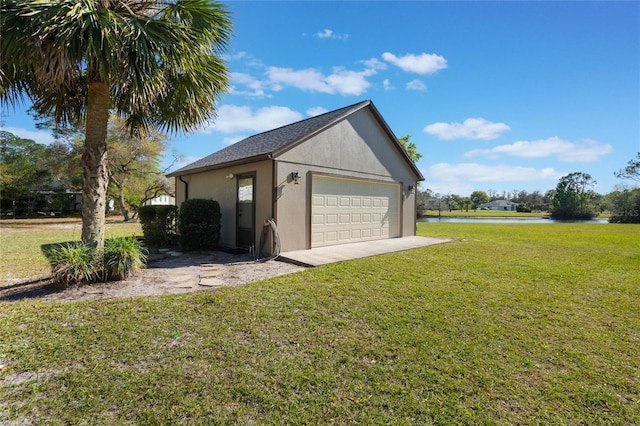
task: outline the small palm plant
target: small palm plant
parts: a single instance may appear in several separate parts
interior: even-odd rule
[[[104,278],[108,280],[122,280],[127,278],[145,265],[147,257],[147,252],[135,237],[121,237],[106,240],[102,259],[103,263],[103,270]]]
[[[66,287],[73,284],[94,282],[99,278],[101,269],[101,262],[97,254],[96,250],[82,243],[66,243],[54,247],[47,251],[46,255],[51,266],[54,281],[61,286]]]
[[[47,250],[45,254],[50,263],[54,281],[63,288],[74,285],[126,279],[145,266],[147,258],[147,251],[134,236],[107,239],[103,250],[99,250],[92,246],[79,242],[59,244]]]

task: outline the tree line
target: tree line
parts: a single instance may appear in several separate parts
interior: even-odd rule
[[[636,158],[629,161],[627,166],[613,174],[623,181],[613,191],[606,194],[600,194],[592,190],[597,183],[588,173],[574,172],[560,178],[555,188],[542,193],[536,190],[531,192],[516,189],[509,191],[475,191],[467,197],[451,194],[439,194],[427,188],[416,193],[417,211],[420,216],[425,210],[476,210],[483,204],[496,200],[506,200],[517,204],[518,212],[549,212],[551,217],[561,219],[591,219],[602,213],[609,213],[611,222],[640,223],[640,187],[627,182],[632,181],[640,183],[640,151]]]
[[[27,217],[57,215],[70,215],[81,212],[83,173],[80,160],[83,152],[83,128],[75,128],[55,131],[56,140],[48,145],[40,144],[32,140],[19,137],[9,132],[0,131],[0,210],[3,217]],[[161,195],[174,196],[173,182],[165,177],[167,170],[161,168],[160,164],[167,148],[168,136],[155,128],[133,135],[128,131],[123,119],[113,116],[108,120],[107,139],[109,146],[107,195],[126,221],[136,219],[139,207]],[[40,122],[40,127],[46,127],[52,123]]]

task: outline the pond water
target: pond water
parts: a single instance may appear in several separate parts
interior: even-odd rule
[[[602,224],[609,224],[608,219],[578,220],[557,220],[545,218],[498,218],[494,217],[490,218],[474,217],[427,217],[417,219],[418,222],[441,223],[486,223],[509,224],[543,224],[566,223]]]

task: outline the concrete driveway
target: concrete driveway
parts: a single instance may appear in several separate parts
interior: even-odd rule
[[[280,254],[279,260],[309,267],[317,266],[325,264],[395,252],[444,243],[452,241],[452,239],[417,236],[395,238],[329,246],[310,249],[286,252]]]

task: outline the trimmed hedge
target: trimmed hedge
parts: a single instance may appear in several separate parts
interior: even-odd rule
[[[175,205],[152,205],[150,206],[141,206],[138,211],[139,218],[142,226],[143,234],[145,239],[145,243],[149,245],[172,245],[176,239],[176,221],[178,209]]]
[[[183,250],[211,250],[218,247],[220,235],[220,221],[221,217],[220,206],[218,202],[210,199],[199,199],[195,198],[186,200],[181,204],[178,215],[178,230],[180,243]]]

